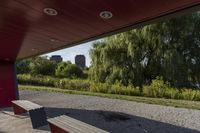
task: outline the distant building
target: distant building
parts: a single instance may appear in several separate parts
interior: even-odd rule
[[[58,63],[62,62],[63,59],[62,58],[60,55],[54,55],[49,58],[51,59],[49,60],[54,61]]]
[[[86,67],[86,60],[84,55],[76,55],[75,58],[75,64],[81,68],[82,68],[82,69]]]

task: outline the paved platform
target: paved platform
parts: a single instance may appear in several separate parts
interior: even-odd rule
[[[153,105],[122,100],[104,98],[88,96],[57,93],[53,93],[32,91],[20,91],[20,99],[28,100],[38,104],[44,106],[47,114],[48,118],[51,118],[62,115],[66,115],[68,116],[99,128],[112,133],[200,133],[200,110],[185,109],[179,108],[162,106],[158,105]],[[18,116],[14,115],[12,109],[0,110],[0,133],[50,133],[48,126],[43,127],[36,129],[32,129],[30,118],[28,115],[22,116]]]
[[[13,114],[12,109],[8,108],[10,109],[2,109],[0,112],[0,133],[50,133],[49,128],[48,126],[41,127],[37,129],[33,129],[31,123],[30,117],[27,115],[20,116],[18,115],[14,115],[14,112]]]

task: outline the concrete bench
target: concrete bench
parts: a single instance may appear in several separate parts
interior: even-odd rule
[[[63,116],[60,116],[53,118],[47,120],[48,122],[52,133],[109,133],[101,129],[97,128],[93,126],[77,120],[72,118],[65,115],[61,115]]]
[[[14,100],[16,101],[12,101],[14,114],[18,115],[28,112],[30,116],[32,124],[33,129],[34,128],[37,128],[41,126],[47,125],[48,124],[47,119],[46,113],[45,112],[44,107],[41,106],[32,102],[25,100]]]

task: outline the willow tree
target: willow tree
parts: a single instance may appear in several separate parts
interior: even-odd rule
[[[92,63],[90,71],[90,77],[96,81],[103,82],[114,83],[117,81],[127,86],[130,83],[141,86],[150,83],[152,79],[156,78],[158,76],[163,77],[164,81],[168,81],[174,86],[182,87],[185,86],[194,86],[200,82],[200,77],[199,79],[200,71],[199,67],[200,59],[200,18],[198,13],[195,14],[184,16],[177,18],[172,19],[129,31],[109,37],[104,39],[99,42],[96,42],[93,48],[90,52]]]

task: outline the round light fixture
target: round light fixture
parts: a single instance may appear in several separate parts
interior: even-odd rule
[[[10,59],[8,58],[3,59],[6,61],[10,61]]]
[[[108,11],[101,11],[103,12],[99,12],[101,13],[99,14],[102,19],[111,19],[113,16],[112,12]]]
[[[59,40],[54,38],[50,38],[50,41],[53,42],[59,42]]]
[[[37,51],[37,49],[33,48],[32,47],[31,51]]]
[[[44,8],[43,11],[46,15],[52,16],[56,16],[58,13],[55,9],[51,8]]]

